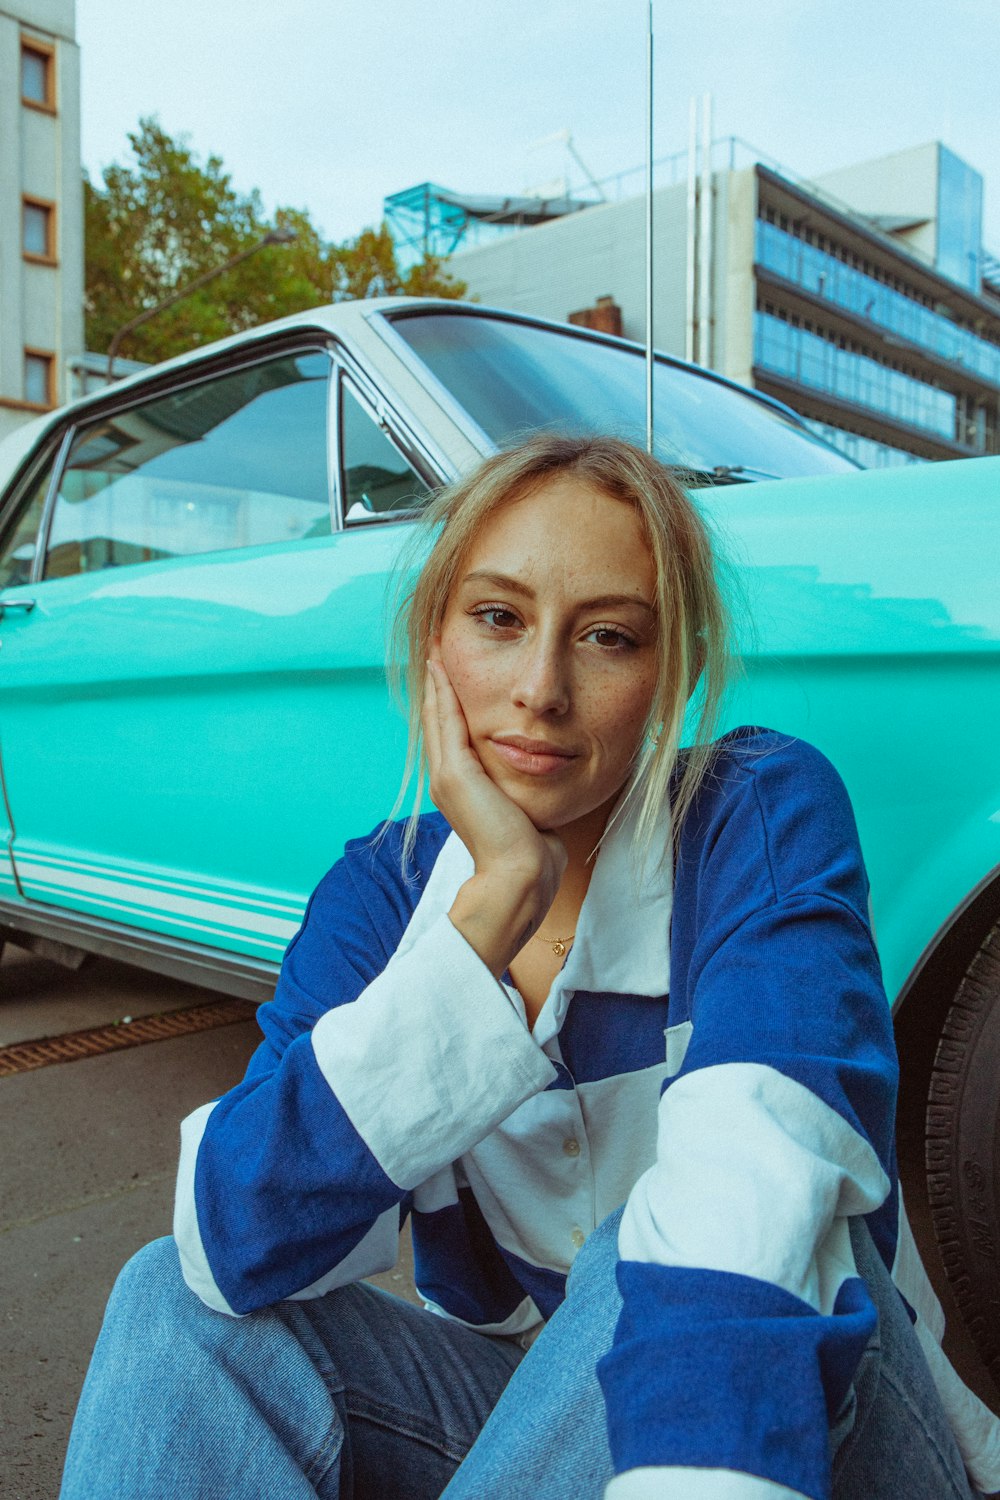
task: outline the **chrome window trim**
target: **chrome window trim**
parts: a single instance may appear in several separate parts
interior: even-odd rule
[[[327,394],[326,414],[327,466],[328,493],[330,508],[331,536],[344,531],[343,506],[340,477],[341,473],[341,449],[339,407],[339,391],[341,376],[341,366],[334,349],[328,346],[331,368]]]
[[[362,356],[335,333],[314,326],[249,344],[245,352],[228,350],[222,355],[213,355],[164,377],[139,378],[122,389],[89,395],[77,405],[55,447],[55,457],[39,529],[29,583],[41,585],[56,500],[71,446],[82,429],[189,389],[285,357],[311,353],[325,354],[329,360],[327,415],[327,464],[331,535],[344,530],[340,471],[339,380],[341,372],[347,373],[374,412],[377,421],[415,472],[433,488],[458,477],[456,467],[410,412],[385,396],[374,374],[366,367]],[[386,518],[386,523],[416,515],[419,511],[403,511]],[[442,387],[442,405],[452,405],[461,412]],[[51,430],[39,440],[39,449],[52,440]],[[27,473],[33,458],[29,456],[20,468]],[[425,383],[430,374],[416,361]]]
[[[150,401],[160,400],[213,379],[226,377],[276,359],[310,353],[330,354],[332,337],[326,330],[310,327],[267,339],[246,344],[246,353],[241,349],[206,355],[203,359],[165,375],[158,373],[156,366],[129,378],[115,399],[115,388],[80,399],[73,416],[74,426],[79,427],[109,418]]]
[[[448,418],[472,446],[485,457],[497,451],[497,446],[465,409],[454,395],[419,357],[394,326],[394,322],[383,312],[371,314],[367,321],[413,378],[429,393]],[[439,313],[443,309],[435,304],[419,311],[422,315]]]
[[[490,319],[539,328],[565,337],[608,346],[641,355],[644,347],[634,340],[532,315],[499,308],[439,300],[429,301],[426,306],[407,305],[370,314],[367,320],[385,339],[397,356],[402,358],[396,340],[416,359],[416,367],[409,365],[411,371],[424,385],[432,373],[415,355],[393,326],[410,318],[437,315]],[[655,362],[735,391],[754,404],[779,413],[801,428],[804,424],[798,412],[781,400],[742,384],[705,367],[694,365],[660,350],[654,350]],[[482,430],[466,416],[470,429],[466,435]],[[495,451],[496,446],[491,443],[486,452]],[[383,334],[383,322],[389,332]]]
[[[458,469],[407,407],[391,400],[386,396],[376,376],[357,353],[346,346],[337,338],[337,357],[345,374],[353,381],[375,412],[378,423],[400,450],[405,459],[433,489],[458,477]]]
[[[44,506],[38,534],[38,542],[32,566],[30,583],[44,583],[44,566],[58,489],[73,439],[77,430],[76,423],[70,423],[67,428],[58,446]]]
[[[304,344],[288,342],[262,349],[257,347],[255,359],[235,360],[228,366],[206,361],[211,367],[194,378],[154,385],[151,389],[141,385],[129,387],[130,400],[122,400],[106,406],[90,407],[69,424],[59,445],[39,530],[40,539],[44,536],[44,544],[38,547],[33,561],[31,583],[47,583],[42,573],[59,487],[73,441],[79,432],[92,425],[114,417],[122,412],[137,409],[151,402],[166,399],[180,391],[217,379],[222,379],[277,359],[311,353],[326,355],[329,366],[327,376],[328,394],[336,382],[336,361],[329,341],[317,342],[314,330],[307,330],[313,336]],[[328,501],[332,533],[336,530],[334,500],[330,487],[329,465],[330,459],[329,414],[327,427]],[[205,556],[211,554],[195,553],[187,556]],[[146,566],[141,562],[129,566]]]
[[[427,473],[428,463],[419,464],[415,462],[389,419],[390,414],[383,399],[379,410],[380,394],[370,381],[365,382],[373,388],[374,400],[350,371],[342,367],[338,384],[338,450],[342,451],[343,406],[341,393],[345,386],[374,424],[384,435],[406,464],[421,481],[428,484],[432,492],[443,481],[439,473],[430,478]],[[343,485],[339,484],[339,499],[342,517],[342,530],[349,531],[402,521],[411,521],[421,513],[422,506],[372,514],[372,518],[349,523],[343,509],[344,496]],[[341,468],[338,481],[344,476]]]
[[[52,466],[35,537],[35,548],[28,579],[21,585],[8,585],[0,589],[0,594],[10,587],[15,588],[33,586],[38,580],[39,557],[44,555],[44,543],[47,539],[47,522],[52,503],[53,485],[61,471],[66,449],[67,433],[53,441],[57,428],[52,428],[42,436],[20,464],[2,498],[0,516],[0,533],[6,536],[9,522],[15,527],[22,512],[18,505],[28,494],[29,502],[34,478],[40,477],[49,461]]]

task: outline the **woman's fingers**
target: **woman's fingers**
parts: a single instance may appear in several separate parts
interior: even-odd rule
[[[474,854],[490,848],[510,820],[530,826],[524,816],[487,775],[472,745],[467,723],[458,697],[439,657],[430,654],[428,659],[424,725],[432,798]]]
[[[429,771],[432,779],[440,767],[441,757],[441,741],[439,711],[435,678],[428,661],[424,687],[424,698],[421,719]]]
[[[432,779],[455,771],[457,757],[469,747],[467,727],[445,671],[439,662],[429,659],[427,665],[423,722],[428,763]]]
[[[439,747],[443,756],[471,750],[467,723],[460,703],[440,658],[431,656],[428,661],[428,674],[434,685],[434,699],[439,737]]]
[[[473,746],[463,709],[434,642],[428,655],[422,722],[432,798],[472,855],[476,873],[461,890],[449,914],[458,929],[498,977],[530,934],[537,928],[555,896],[566,864],[566,849],[556,835],[540,833],[520,807],[488,776]]]
[[[482,811],[478,806],[485,794],[495,793],[471,745],[467,724],[457,696],[439,659],[428,658],[423,719],[426,753],[432,799],[460,835],[469,836],[482,819]]]

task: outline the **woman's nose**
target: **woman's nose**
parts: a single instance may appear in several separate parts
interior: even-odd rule
[[[569,671],[564,652],[555,644],[539,640],[526,644],[520,656],[512,694],[515,703],[537,715],[566,713],[570,699]]]

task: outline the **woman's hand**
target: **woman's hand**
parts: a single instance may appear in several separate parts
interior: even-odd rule
[[[448,916],[497,978],[541,924],[556,895],[566,864],[566,850],[556,835],[538,830],[525,813],[490,779],[472,745],[461,706],[435,647],[428,663],[422,720],[432,799],[470,852],[476,869],[472,878],[462,887]]]

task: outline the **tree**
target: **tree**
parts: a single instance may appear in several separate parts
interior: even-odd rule
[[[356,239],[347,242],[337,250],[337,281],[332,301],[397,294],[408,295],[462,297],[467,289],[466,284],[457,281],[445,270],[442,258],[428,254],[405,273],[401,273],[396,261],[395,245],[387,225],[383,222],[378,229],[365,228]]]
[[[240,195],[218,156],[210,155],[203,165],[183,138],[173,140],[153,118],[144,118],[129,139],[134,162],[109,166],[97,186],[85,177],[85,300],[87,348],[105,352],[117,328],[206,272],[256,243],[273,227],[294,229],[293,242],[265,248],[137,329],[122,345],[123,356],[154,362],[269,320],[331,302],[394,293],[460,297],[467,290],[431,255],[404,272],[398,267],[393,240],[385,223],[339,245],[325,241],[305,210],[280,207],[269,220],[257,191]]]

